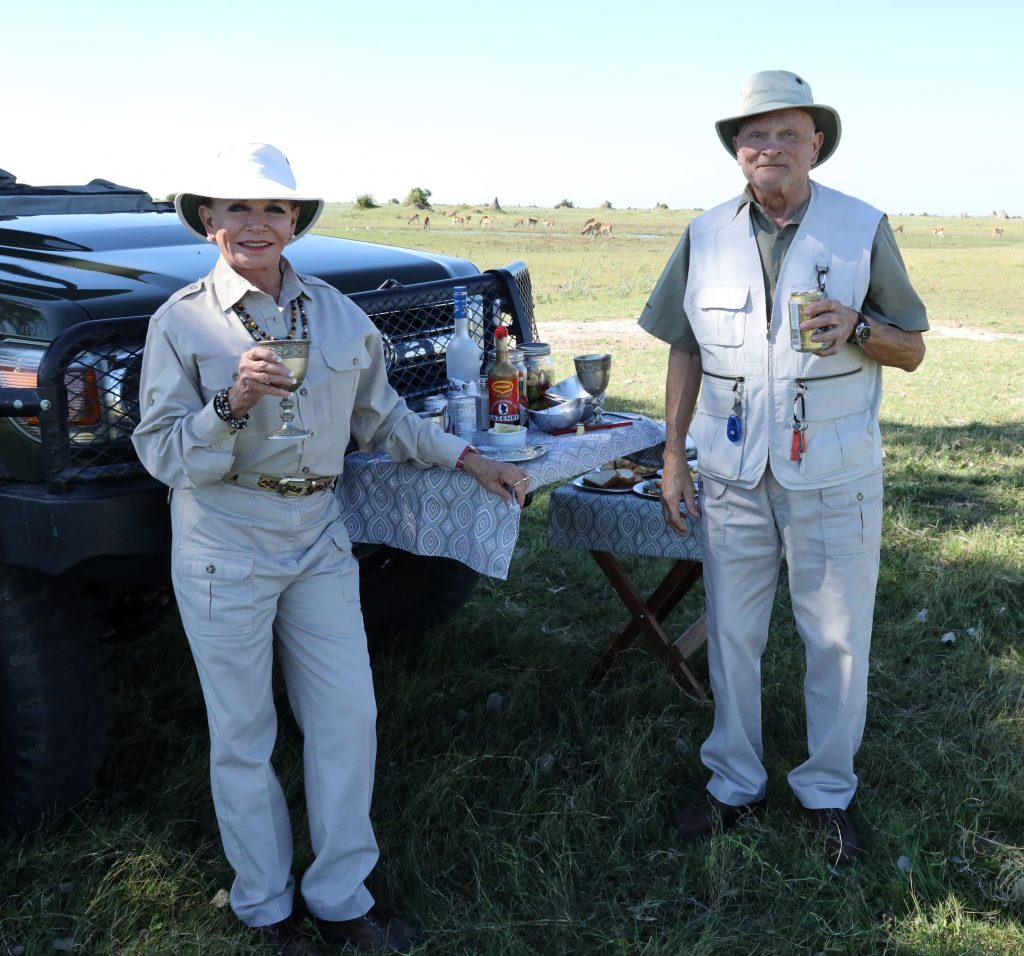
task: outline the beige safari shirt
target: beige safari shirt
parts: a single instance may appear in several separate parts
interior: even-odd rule
[[[155,478],[175,489],[198,487],[241,473],[318,477],[340,474],[350,438],[363,450],[381,450],[400,461],[453,468],[467,443],[412,413],[388,382],[381,336],[364,311],[323,280],[297,274],[283,258],[282,307],[219,259],[209,275],[174,294],[152,317],[148,330],[140,387],[141,420],[132,439],[142,464]],[[280,425],[280,400],[266,395],[250,412],[249,425],[243,429],[234,429],[216,415],[211,401],[217,392],[233,384],[241,354],[256,344],[231,307],[239,301],[262,329],[275,337],[286,338],[291,326],[291,300],[304,296],[311,346],[307,376],[293,397],[295,424],[313,432],[311,438],[273,441],[264,437]]]
[[[863,313],[872,319],[895,326],[905,331],[926,331],[929,327],[925,306],[913,287],[888,220],[883,216],[878,225],[871,249],[869,289],[862,307]],[[690,246],[689,233],[686,229],[672,254],[639,319],[640,326],[653,335],[692,354],[699,354],[699,349],[683,305],[689,268]],[[784,259],[802,220],[806,205],[781,229],[765,214],[748,185],[737,201],[737,215],[749,208],[761,261],[769,313],[774,299],[775,287]]]

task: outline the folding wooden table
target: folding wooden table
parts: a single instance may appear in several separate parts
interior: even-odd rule
[[[549,508],[548,545],[554,548],[589,551],[630,613],[630,619],[613,632],[602,658],[587,680],[594,685],[605,676],[621,653],[642,633],[682,689],[702,702],[708,698],[705,690],[685,661],[706,641],[706,619],[704,614],[677,639],[672,641],[662,624],[702,575],[702,558],[695,523],[687,519],[691,534],[681,537],[665,525],[659,502],[628,491],[620,493],[589,491],[567,483],[552,493]],[[621,553],[674,558],[673,564],[650,596],[643,598],[614,554]]]

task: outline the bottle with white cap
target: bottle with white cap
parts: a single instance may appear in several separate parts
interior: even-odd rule
[[[455,330],[446,350],[446,367],[450,429],[460,437],[472,440],[477,424],[477,409],[482,350],[469,334],[467,290],[465,286],[456,286],[453,291]]]

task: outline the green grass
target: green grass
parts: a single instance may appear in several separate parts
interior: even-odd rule
[[[1024,389],[1024,339],[930,338],[927,361],[915,375],[888,370],[882,424],[887,444],[885,538],[876,614],[869,719],[857,767],[862,781],[857,803],[873,850],[868,863],[832,876],[796,813],[784,776],[803,754],[802,653],[782,584],[764,669],[765,760],[771,776],[767,816],[703,847],[681,848],[665,828],[666,812],[706,781],[697,751],[710,726],[711,709],[688,701],[644,645],[630,650],[596,691],[581,686],[611,629],[625,613],[588,556],[546,550],[546,491],[525,511],[520,547],[508,582],[485,580],[457,620],[421,640],[397,640],[374,655],[380,716],[375,818],[383,857],[371,884],[385,899],[397,898],[430,933],[422,954],[585,954],[733,956],[752,954],[949,956],[1024,953],[1024,640]],[[229,912],[210,903],[229,881],[208,796],[205,719],[198,685],[178,624],[170,619],[151,638],[120,649],[118,673],[127,702],[100,786],[78,810],[40,835],[0,848],[0,950],[50,954],[55,940],[88,954],[256,954]],[[378,241],[419,242],[493,266],[517,257],[531,263],[540,321],[565,373],[576,341],[606,342],[616,355],[610,403],[660,414],[666,349],[631,328],[644,298],[640,277],[654,278],[689,214],[557,210],[555,235],[466,234],[438,225],[427,234],[384,219],[386,206],[367,235]],[[991,221],[947,220],[945,246],[930,236],[931,218],[900,217],[907,261],[935,318],[951,325],[970,303],[973,325],[1010,333],[1019,330],[1020,272],[1007,267],[1024,242],[1020,221],[1008,221],[1004,240],[991,240]],[[296,814],[298,868],[310,859],[304,832],[298,733],[285,716],[277,765]],[[592,214],[615,222],[615,240],[581,241],[573,224]],[[649,589],[666,569],[662,560],[623,559],[631,574]],[[701,610],[698,588],[668,621],[677,632]],[[327,227],[346,235],[349,210],[332,206]],[[706,679],[703,651],[692,665]]]

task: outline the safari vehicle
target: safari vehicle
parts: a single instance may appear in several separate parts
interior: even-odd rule
[[[87,791],[104,759],[116,711],[110,643],[149,631],[169,599],[170,537],[166,490],[142,469],[129,438],[138,420],[140,370],[148,318],[171,293],[209,272],[217,254],[216,246],[197,241],[180,225],[170,202],[154,201],[147,193],[97,179],[85,186],[30,187],[0,169],[0,829],[23,829],[77,802]],[[454,329],[452,288],[466,284],[473,307],[469,331],[487,349],[496,323],[507,324],[519,342],[536,339],[529,274],[523,262],[483,273],[467,260],[343,239],[307,235],[287,250],[297,271],[321,277],[352,297],[368,314],[383,334],[391,384],[411,403],[444,388],[446,347]],[[418,556],[380,546],[357,547],[369,633],[439,624],[457,611],[471,593],[477,574],[456,561]]]

